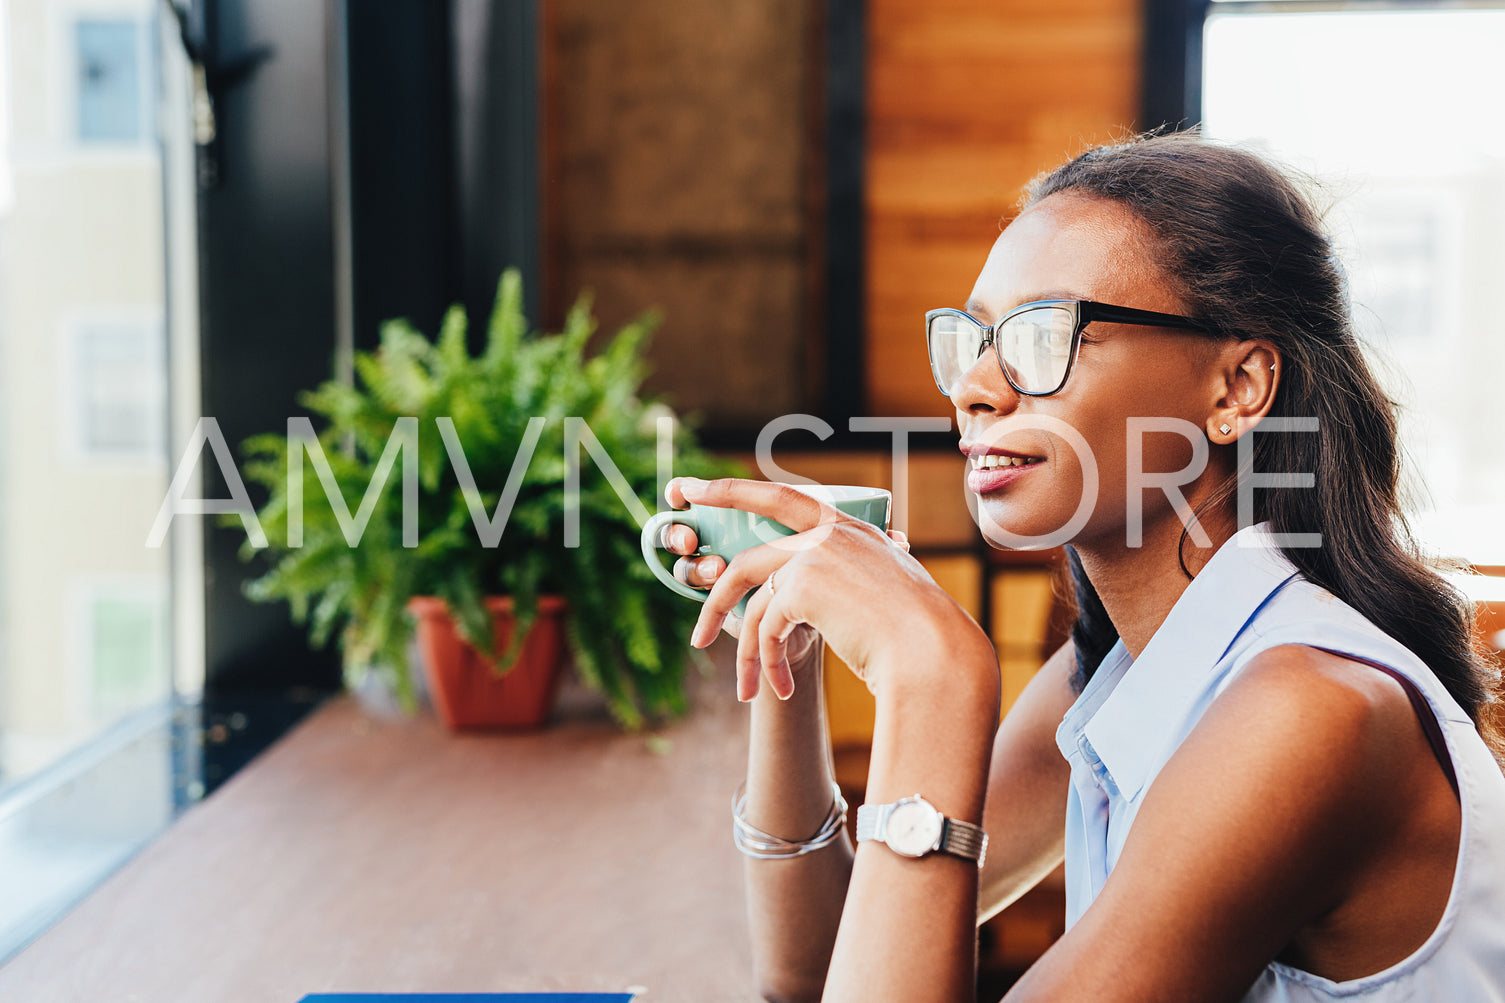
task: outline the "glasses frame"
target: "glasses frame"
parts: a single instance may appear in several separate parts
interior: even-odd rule
[[[1080,348],[1082,333],[1089,324],[1097,322],[1168,328],[1211,333],[1205,323],[1188,317],[1107,304],[1086,300],[1043,300],[1025,303],[1011,310],[992,325],[986,325],[966,311],[954,308],[941,308],[926,312],[926,345],[933,378],[943,396],[950,398],[950,392],[936,380],[936,363],[931,356],[931,326],[937,317],[949,315],[964,317],[982,329],[982,338],[978,358],[991,343],[999,367],[1009,385],[1022,396],[1043,397],[1055,394],[1063,389],[1071,374]],[[1021,388],[1014,382],[1002,357],[995,335],[997,330],[1014,317],[1024,312],[1042,308],[1065,309],[1073,315],[1073,328],[1065,372],[1057,385],[1048,391],[1032,391]]]

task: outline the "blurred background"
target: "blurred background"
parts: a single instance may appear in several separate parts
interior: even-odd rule
[[[242,595],[241,532],[180,516],[163,547],[144,544],[199,418],[213,416],[231,445],[303,413],[294,395],[332,374],[350,378],[352,352],[375,346],[379,321],[404,315],[429,332],[452,301],[483,319],[503,267],[521,268],[528,316],[554,330],[578,291],[591,288],[606,330],[653,306],[664,312],[648,385],[692,415],[717,451],[751,461],[758,429],[778,414],[812,413],[836,428],[828,439],[791,432],[774,449],[783,468],[828,482],[895,484],[889,434],[850,430],[853,416],[948,416],[930,378],[920,333],[923,311],[960,302],[1028,179],[1088,145],[1168,122],[1270,151],[1318,180],[1347,264],[1358,322],[1403,410],[1416,528],[1430,548],[1485,569],[1505,566],[1505,457],[1496,435],[1505,325],[1495,297],[1505,265],[1505,138],[1491,123],[1505,87],[1505,4],[1291,0],[617,0],[0,0],[0,889],[0,959],[19,948],[194,802],[213,790],[341,682],[336,651],[311,651],[282,606],[253,606]],[[1065,631],[1053,555],[988,552],[964,508],[953,435],[917,434],[898,516],[930,570],[994,635],[1010,700]],[[1048,883],[984,934],[985,971],[1022,968],[1059,934],[1059,891]],[[840,779],[860,795],[872,707],[862,686],[833,671],[827,681]],[[215,463],[196,465],[187,497],[228,496]]]

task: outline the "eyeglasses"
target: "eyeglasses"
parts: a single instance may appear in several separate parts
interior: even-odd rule
[[[1205,324],[1187,317],[1103,304],[1084,300],[1049,300],[1026,303],[1014,309],[993,325],[986,325],[961,310],[948,308],[929,311],[926,315],[927,344],[933,377],[942,394],[950,398],[952,390],[991,342],[1006,380],[1019,394],[1044,397],[1058,392],[1064,386],[1079,350],[1082,332],[1089,323],[1101,322],[1206,331]]]

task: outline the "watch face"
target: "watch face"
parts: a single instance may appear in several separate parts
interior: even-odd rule
[[[918,857],[930,852],[936,847],[941,835],[943,820],[939,812],[925,801],[905,799],[897,802],[888,819],[884,840],[891,849],[901,854]]]

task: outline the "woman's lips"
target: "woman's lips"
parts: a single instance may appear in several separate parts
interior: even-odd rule
[[[981,455],[973,458],[969,461],[970,468],[966,477],[966,487],[977,494],[986,494],[997,491],[1033,470],[1044,465],[1045,460],[1034,458],[1000,457],[997,466],[986,466],[987,458]]]

